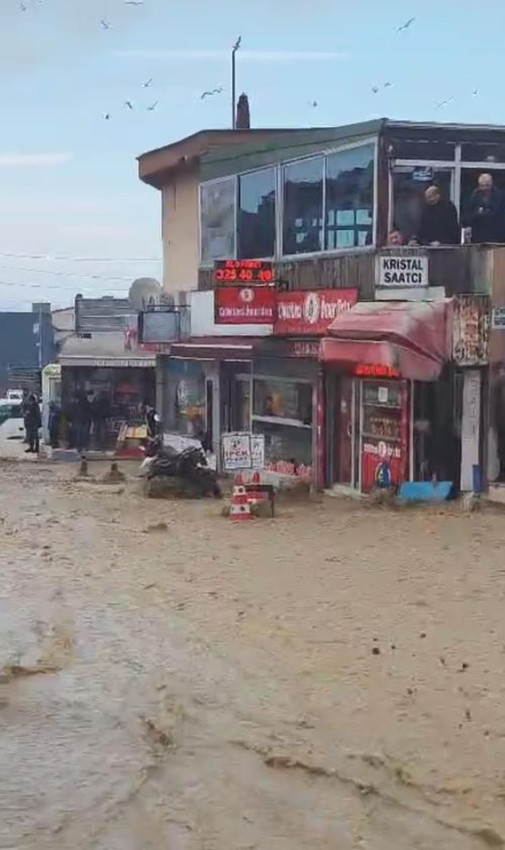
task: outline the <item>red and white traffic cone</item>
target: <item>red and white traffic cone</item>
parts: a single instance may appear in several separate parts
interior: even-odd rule
[[[242,476],[238,475],[235,480],[235,484],[233,490],[230,508],[230,516],[231,520],[236,522],[241,521],[248,521],[253,519],[250,504]]]

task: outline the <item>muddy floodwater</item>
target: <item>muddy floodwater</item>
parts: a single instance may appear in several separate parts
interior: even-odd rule
[[[505,514],[485,512],[464,515],[459,509],[391,511],[328,499],[315,504],[285,503],[276,519],[236,525],[220,516],[217,502],[145,501],[133,476],[123,485],[72,482],[75,470],[27,463],[0,464],[0,848],[15,850],[166,850],[481,850],[505,847]]]

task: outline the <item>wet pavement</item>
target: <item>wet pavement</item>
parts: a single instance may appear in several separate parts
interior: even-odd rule
[[[366,849],[371,850],[469,850],[505,846],[505,762],[504,665],[505,521],[502,513],[463,514],[456,509],[390,511],[330,500],[315,504],[284,504],[278,518],[236,526],[221,517],[216,502],[162,502],[145,500],[135,479],[113,486],[71,481],[76,470],[41,464],[1,463],[0,468],[0,535],[2,574],[0,594],[0,847],[18,850],[246,850]],[[90,470],[97,480],[104,470],[97,465]]]

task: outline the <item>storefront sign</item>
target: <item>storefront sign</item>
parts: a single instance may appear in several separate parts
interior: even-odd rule
[[[453,348],[453,359],[460,366],[470,366],[487,365],[489,358],[489,340],[490,308],[488,296],[461,296],[454,299]]]
[[[289,340],[287,346],[288,355],[292,357],[314,359],[318,359],[320,346],[319,340],[305,340],[302,339],[298,340]]]
[[[301,464],[298,465],[288,461],[277,461],[268,463],[266,467],[267,471],[272,472],[276,474],[299,478],[301,480],[310,482],[312,479],[312,466]]]
[[[269,284],[274,282],[274,273],[271,261],[255,260],[219,260],[214,262],[214,282],[218,284],[244,285],[259,284]]]
[[[498,330],[505,330],[505,307],[495,307],[492,312],[492,328]]]
[[[400,378],[400,372],[392,367],[385,364],[357,364],[354,370],[354,374],[359,377],[376,378],[374,377],[383,378]]]
[[[254,469],[263,469],[265,464],[265,436],[261,434],[241,433],[222,434],[222,448],[223,470],[228,471]]]
[[[215,324],[226,324],[230,325],[243,324],[272,324],[274,320],[275,308],[275,288],[266,286],[245,287],[229,286],[215,288]]]
[[[389,255],[379,255],[378,260],[379,267],[378,276],[378,287],[429,287],[428,260],[428,256],[417,256]]]
[[[311,291],[293,291],[277,294],[277,314],[274,325],[274,334],[305,335],[303,334],[317,335],[324,334],[338,315],[348,310],[358,301],[358,289],[322,289]]]

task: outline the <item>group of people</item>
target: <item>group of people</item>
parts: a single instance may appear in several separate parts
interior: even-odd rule
[[[460,224],[456,207],[449,199],[444,198],[439,187],[433,183],[425,190],[423,207],[417,232],[408,240],[409,244],[417,244],[435,246],[461,244],[461,225],[466,229],[466,240],[475,243],[505,243],[505,194],[495,186],[492,175],[484,172],[478,179],[478,184],[472,194],[467,207],[463,212]],[[388,245],[403,245],[407,241],[401,231],[395,230],[389,234]]]
[[[89,450],[92,433],[94,446],[98,450],[105,450],[107,440],[107,420],[110,415],[110,408],[108,396],[105,392],[82,391],[75,394],[67,410],[67,418],[70,429],[70,444],[79,451]]]

